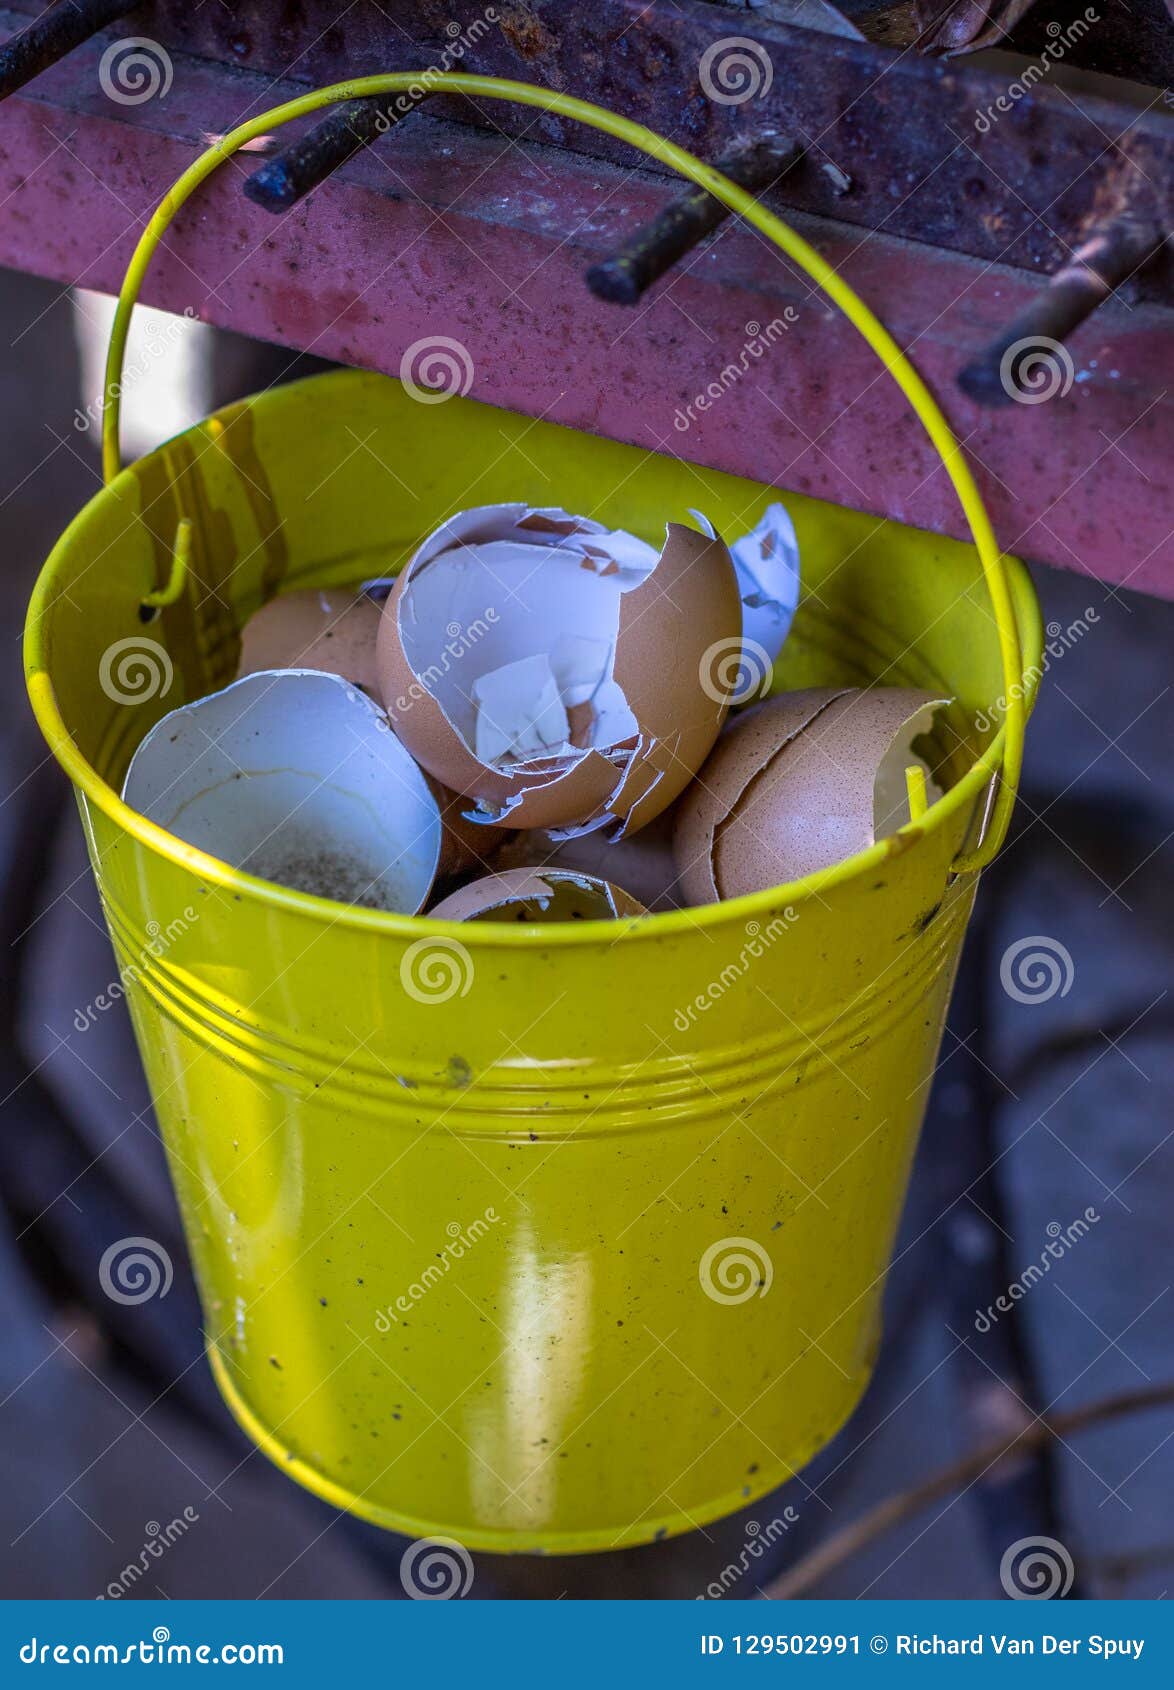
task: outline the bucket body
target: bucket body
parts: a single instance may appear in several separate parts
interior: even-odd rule
[[[233,678],[241,623],[278,589],[349,582],[397,570],[420,536],[455,509],[507,499],[563,504],[659,542],[665,522],[700,508],[729,536],[757,521],[772,489],[457,399],[423,407],[387,377],[340,371],[232,406],[126,471],[82,511],[47,564],[32,611],[30,687],[43,725],[78,786],[83,822],[195,1262],[213,1371],[234,1415],[282,1469],[340,1507],[413,1536],[445,1534],[474,1549],[576,1551],[647,1542],[734,1510],[787,1479],[836,1432],[865,1388],[877,1347],[883,1285],[974,886],[951,865],[979,828],[987,789],[971,766],[989,740],[1002,676],[989,607],[973,548],[788,494],[803,554],[806,590],[775,685],[907,684],[953,698],[943,754],[953,791],[925,820],[796,900],[783,891],[641,924],[619,936],[605,928],[445,928],[264,888],[159,835],[114,799],[134,748],[162,713]],[[145,625],[140,602],[165,580],[178,518],[193,520],[192,567],[184,594]],[[1038,659],[1038,614],[1025,572],[1013,564],[1010,577],[1027,664]]]

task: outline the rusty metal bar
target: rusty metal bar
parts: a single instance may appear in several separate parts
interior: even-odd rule
[[[59,4],[38,18],[0,49],[0,99],[5,98],[61,59],[72,50],[114,21],[137,9],[143,0],[60,0]]]
[[[1060,358],[1062,341],[1162,246],[1165,235],[1153,222],[1123,213],[1084,242],[1052,277],[1046,290],[1020,313],[1007,329],[959,372],[958,383],[967,395],[985,406],[1002,405],[1033,396],[1032,371],[1039,380],[1043,362]]]
[[[261,166],[243,185],[246,196],[264,209],[277,215],[291,208],[357,152],[402,121],[428,96],[426,91],[418,95],[401,94],[385,98],[356,99],[343,104],[284,151]]]
[[[586,273],[587,284],[596,296],[611,303],[634,305],[655,281],[731,214],[726,206],[703,189],[694,187],[681,194],[624,244],[618,253],[590,267]],[[717,161],[714,167],[750,192],[758,193],[770,188],[800,155],[802,149],[788,137],[764,137]]]
[[[490,9],[477,0],[397,0],[396,6],[351,6],[341,24],[336,0],[302,0],[295,6],[260,0],[194,5],[191,0],[152,0],[149,34],[185,62],[186,78],[214,63],[274,80],[295,74],[299,85],[331,82],[388,65],[454,67],[548,85],[633,115],[705,158],[718,159],[753,134],[819,135],[821,160],[835,161],[832,171],[812,165],[787,173],[777,191],[780,206],[1046,276],[1058,268],[1099,219],[1106,136],[1119,138],[1111,157],[1138,190],[1138,209],[1164,221],[1174,174],[1174,130],[1160,97],[1170,80],[1148,52],[1127,52],[1129,17],[1108,33],[1100,25],[1015,101],[1015,117],[990,118],[1007,91],[1011,67],[964,59],[949,66],[892,47],[794,26],[778,5],[745,8],[683,0],[596,0],[571,7],[566,0],[535,0]],[[624,144],[574,124],[503,106],[488,118],[475,103],[432,94],[437,118],[633,168],[636,160]],[[748,43],[761,72],[740,103],[727,103],[720,71],[734,35]],[[1142,299],[1168,300],[1174,280],[1174,250],[1167,250],[1140,278]],[[45,0],[2,0],[6,26],[29,22],[44,9]],[[874,0],[851,0],[854,19],[870,31]],[[942,136],[970,139],[943,159]],[[1115,68],[1134,83],[1092,73]],[[1038,47],[1048,40],[1041,18]]]

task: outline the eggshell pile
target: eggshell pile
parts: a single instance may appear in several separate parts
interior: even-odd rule
[[[743,675],[768,686],[799,599],[799,548],[788,510],[777,501],[728,549],[701,512],[694,528],[669,522],[663,547],[558,508],[511,503],[461,511],[426,536],[398,577],[364,582],[358,589],[291,590],[264,605],[243,627],[238,679],[226,689],[170,713],[149,732],[130,763],[124,800],[188,842],[262,878],[336,899],[402,913],[428,912],[453,921],[546,922],[608,920],[729,898],[790,882],[857,853],[910,821],[906,770],[920,763],[930,804],[942,794],[913,748],[944,701],[912,689],[836,687],[778,694],[727,719],[744,698]]]
[[[473,881],[441,901],[429,913],[437,918],[460,922],[489,920],[530,923],[559,922],[578,920],[611,920],[646,914],[644,907],[622,889],[604,879],[562,868],[517,868]]]
[[[600,828],[616,839],[637,830],[666,808],[687,785],[718,736],[731,696],[707,680],[706,653],[715,642],[739,638],[742,610],[730,553],[717,537],[671,523],[660,553],[641,539],[565,511],[514,504],[475,508],[449,520],[423,542],[397,579],[383,610],[376,653],[382,699],[400,739],[433,777],[470,799],[470,819],[571,834]]]
[[[689,904],[711,903],[780,885],[852,856],[908,822],[904,769],[916,760],[911,743],[930,728],[935,711],[947,702],[928,693],[902,688],[840,689],[830,687],[784,694],[749,708],[730,725],[677,810],[674,847],[682,892]],[[929,802],[942,795],[926,769]]]

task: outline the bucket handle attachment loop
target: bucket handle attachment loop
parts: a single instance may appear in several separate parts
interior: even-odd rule
[[[145,594],[140,603],[140,614],[144,620],[152,619],[161,609],[177,602],[182,596],[185,587],[190,566],[193,538],[193,526],[191,518],[183,517],[177,524],[168,579],[162,586]]]
[[[1021,771],[1030,679],[1023,674],[1021,646],[1006,564],[962,448],[921,376],[876,316],[832,266],[790,226],[734,181],[647,127],[597,105],[540,86],[465,72],[432,72],[429,83],[434,92],[510,101],[585,124],[633,147],[698,185],[748,222],[796,263],[853,324],[908,400],[941,459],[964,511],[981,564],[996,622],[1004,684],[1002,725],[977,762],[995,782],[985,829],[976,849],[959,854],[953,865],[955,873],[975,872],[991,862],[1006,836]],[[176,214],[209,175],[246,144],[282,125],[339,102],[409,91],[420,80],[418,71],[385,73],[335,84],[305,94],[246,120],[198,157],[169,190],[147,224],[130,261],[114,317],[106,365],[103,423],[103,467],[106,483],[111,483],[121,470],[119,386],[131,316],[150,260]]]

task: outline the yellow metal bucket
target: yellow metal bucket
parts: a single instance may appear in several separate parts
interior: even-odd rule
[[[448,74],[445,87],[533,104],[610,130],[715,191],[797,259],[855,319],[930,429],[971,518],[975,548],[788,494],[802,549],[806,590],[776,682],[781,687],[884,680],[952,696],[949,794],[913,824],[847,863],[777,891],[631,924],[521,928],[400,918],[295,893],[231,870],[126,809],[117,795],[133,749],[163,712],[232,678],[241,623],[274,591],[390,573],[453,508],[513,499],[565,505],[652,538],[699,506],[726,532],[744,531],[772,494],[767,487],[459,400],[424,406],[388,377],[332,373],[234,405],[119,473],[115,382],[136,287],[167,222],[212,167],[256,134],[335,99],[407,88],[406,72],[324,90],[247,123],[194,165],[165,202],[136,253],[115,326],[106,422],[108,484],[71,524],[42,571],[26,628],[27,681],[41,728],[73,781],[195,1261],[214,1375],[238,1421],[283,1470],[331,1502],[387,1527],[495,1550],[581,1551],[651,1541],[732,1511],[791,1476],[848,1417],[870,1377],[886,1270],[978,869],[998,846],[1011,804],[1041,633],[1033,590],[1020,564],[999,555],[965,465],[929,394],[875,319],[797,236],[726,179],[637,125],[540,88]]]

